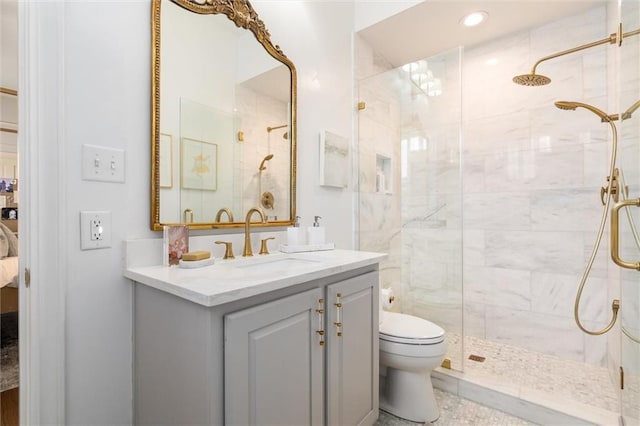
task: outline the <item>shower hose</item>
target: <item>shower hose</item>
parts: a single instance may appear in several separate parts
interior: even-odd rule
[[[577,325],[584,333],[595,336],[602,335],[606,333],[613,328],[617,319],[620,306],[620,300],[614,299],[612,303],[612,318],[608,325],[600,330],[593,331],[586,328],[582,323],[579,316],[579,308],[582,294],[594,262],[604,233],[612,192],[614,179],[613,178],[616,164],[617,148],[617,129],[614,123],[609,119],[605,120],[610,124],[612,131],[612,143],[611,158],[609,168],[609,178],[606,191],[607,196],[603,208],[599,227],[591,254],[580,281],[574,304],[574,318]],[[632,229],[636,244],[640,250],[640,240],[631,214],[627,208],[625,208],[626,214]],[[635,342],[640,344],[640,338],[636,337],[627,329],[621,324],[621,329],[625,335]],[[624,179],[622,176],[621,181],[618,185],[617,190],[626,200],[626,195]]]

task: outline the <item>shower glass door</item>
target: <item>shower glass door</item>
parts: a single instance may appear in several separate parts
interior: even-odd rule
[[[386,252],[390,256],[381,266],[381,287],[393,289],[397,301],[390,309],[429,320],[445,329],[448,348],[447,356],[453,369],[462,369],[462,237],[461,125],[461,49],[456,49],[363,79],[359,83],[359,101],[363,107],[358,114],[359,249]]]
[[[620,130],[620,152],[618,164],[628,186],[628,198],[635,199],[640,198],[640,109],[635,110],[629,118],[625,118],[623,112],[632,110],[640,100],[640,35],[624,39],[619,51],[618,65],[619,73],[619,108],[622,118],[619,122]],[[620,269],[621,289],[621,313],[620,317],[622,329],[621,338],[621,364],[624,374],[624,385],[622,391],[622,415],[627,425],[640,424],[640,272],[628,269]],[[631,262],[640,261],[640,243],[630,224],[635,223],[635,228],[640,228],[640,207],[628,207],[620,212],[620,250],[622,259]],[[624,33],[640,28],[640,3],[636,0],[622,0],[620,14]]]

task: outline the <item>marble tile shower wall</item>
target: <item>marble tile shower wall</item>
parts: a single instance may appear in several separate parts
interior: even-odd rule
[[[400,311],[406,298],[402,296],[401,275],[401,214],[399,176],[395,171],[390,193],[376,193],[376,155],[379,154],[391,159],[391,166],[394,171],[399,170],[400,146],[400,108],[401,96],[395,88],[394,80],[401,74],[394,72],[389,72],[392,68],[388,61],[379,55],[361,37],[355,36],[356,77],[359,82],[357,97],[359,102],[365,102],[366,108],[358,112],[358,175],[359,189],[358,218],[359,248],[363,250],[384,252],[390,254],[380,265],[381,287],[393,289],[398,298],[393,310]]]
[[[609,127],[588,110],[561,111],[552,104],[559,100],[586,102],[607,110],[607,49],[596,49],[542,63],[537,71],[552,78],[551,85],[534,88],[517,86],[510,81],[512,77],[529,71],[537,59],[551,53],[603,38],[608,34],[605,7],[466,50],[463,70],[464,122],[463,175],[465,334],[604,366],[606,354],[606,339],[586,336],[576,328],[573,317],[574,298],[584,266],[590,254],[601,215],[599,191],[608,173],[610,138]],[[610,300],[607,295],[608,266],[608,240],[605,236],[584,293],[580,311],[585,326],[595,328],[608,322]]]
[[[538,72],[552,78],[552,85],[534,88],[518,86],[511,82],[512,76],[529,72],[537,58],[608,36],[606,9],[602,7],[464,50],[462,70],[462,164],[456,164],[459,123],[452,121],[454,100],[447,93],[424,115],[406,116],[406,99],[397,89],[398,75],[386,65],[362,39],[356,40],[359,99],[367,102],[367,110],[359,112],[360,249],[389,252],[390,257],[382,266],[382,286],[391,286],[399,297],[396,309],[430,319],[452,332],[459,330],[463,298],[465,334],[604,366],[607,349],[606,338],[586,336],[576,328],[573,317],[574,299],[582,273],[591,251],[602,211],[598,193],[608,174],[610,130],[587,110],[561,111],[552,104],[559,100],[586,102],[606,111],[612,95],[607,92],[609,50],[594,49],[549,61],[538,66]],[[611,296],[606,289],[614,277],[608,266],[608,229],[583,294],[580,312],[584,324],[591,329],[604,325],[609,320]],[[400,185],[400,142],[407,125],[420,127],[432,144],[426,151],[409,152],[409,177]],[[375,153],[387,153],[393,159],[394,183],[392,195],[375,193]],[[455,63],[450,61],[444,88],[459,80]],[[457,174],[462,167],[462,190]],[[459,284],[464,279],[464,298]]]
[[[415,100],[410,96],[404,101],[404,137],[417,136],[424,140],[424,146],[409,146],[405,173],[406,177],[402,179],[402,281],[405,300],[403,310],[411,314],[434,321],[450,333],[460,334],[462,330],[462,219],[461,192],[460,129],[461,110],[460,53],[458,48],[429,58],[428,66],[435,76],[443,80],[443,94],[439,96],[428,96],[420,92]],[[453,365],[458,365],[459,359],[452,359]]]
[[[239,194],[234,201],[234,220],[239,221],[244,221],[244,215],[251,207],[260,206],[260,192],[270,191],[274,196],[274,210],[265,209],[265,213],[272,219],[276,217],[280,220],[289,219],[290,193],[289,189],[290,155],[290,139],[283,139],[283,134],[289,130],[284,128],[267,132],[267,127],[275,127],[288,123],[287,105],[286,103],[247,88],[239,87],[236,93],[238,116],[242,117],[242,121],[237,123],[238,131],[244,132],[244,142],[234,141],[235,147],[235,153],[241,165],[239,168],[234,168],[234,182],[240,186],[241,190],[234,193]],[[260,174],[258,168],[264,157],[269,154],[273,154],[273,158],[265,163],[266,169]]]

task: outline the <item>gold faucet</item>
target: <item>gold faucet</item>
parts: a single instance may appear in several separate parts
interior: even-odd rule
[[[266,219],[263,211],[259,207],[255,207],[250,209],[247,213],[245,220],[245,239],[244,243],[243,256],[247,257],[248,256],[253,256],[251,244],[250,225],[250,221],[253,214],[257,212],[261,216],[262,223],[266,223]]]
[[[221,220],[222,213],[227,213],[229,223],[234,221],[233,214],[229,208],[228,207],[224,207],[220,209],[219,209],[217,213],[215,218],[215,222],[220,222]]]

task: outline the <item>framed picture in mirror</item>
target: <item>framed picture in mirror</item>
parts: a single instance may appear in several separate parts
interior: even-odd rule
[[[186,189],[209,190],[217,190],[217,145],[215,144],[188,138],[182,138],[181,163],[181,186]]]

